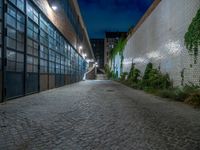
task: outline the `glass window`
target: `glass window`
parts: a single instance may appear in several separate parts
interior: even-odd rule
[[[24,51],[24,32],[25,28],[24,24],[25,22],[25,18],[23,14],[9,5],[8,5],[7,22],[7,47],[13,49],[13,50]]]
[[[56,54],[56,63],[60,63],[58,64],[62,63],[60,61],[60,55],[58,54]]]
[[[7,51],[7,71],[23,72],[24,70],[24,55],[20,53],[14,51],[8,50]]]
[[[7,47],[12,49],[16,49],[16,41],[15,40],[8,37],[7,38]]]
[[[27,5],[27,14],[29,17],[30,18],[37,24],[38,24],[38,19],[39,15],[36,9],[34,8],[33,7],[29,2]]]
[[[38,72],[38,58],[30,56],[27,56],[27,72],[36,73]]]
[[[30,20],[28,20],[28,27],[27,25],[28,30],[27,28],[28,37],[36,41],[38,41],[38,36],[39,30],[37,26],[38,25],[36,25]]]
[[[24,11],[24,0],[9,0],[10,2],[17,6],[20,10]]]
[[[47,61],[48,57],[48,48],[42,45],[40,45],[40,58],[46,59]]]
[[[57,64],[56,62],[56,74],[60,74],[61,72],[60,64]]]
[[[11,61],[15,61],[16,59],[16,52],[14,51],[7,50],[7,59]]]
[[[40,60],[40,73],[48,73],[48,61],[41,59]]]
[[[49,50],[49,60],[55,62],[55,52],[51,50]]]
[[[27,39],[27,53],[34,56],[38,56],[38,43],[34,41],[31,39]]]
[[[9,5],[8,6],[8,12],[7,13],[11,16],[15,18],[16,18],[16,9]]]
[[[23,11],[24,11],[24,0],[17,0],[17,7]]]
[[[7,30],[7,36],[13,39],[16,39],[16,30],[8,27]]]
[[[49,73],[55,73],[55,63],[53,62],[49,62]]]

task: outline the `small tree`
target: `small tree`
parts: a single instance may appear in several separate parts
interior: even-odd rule
[[[139,81],[140,73],[141,73],[140,70],[139,71],[136,67],[135,69],[135,65],[133,62],[128,76],[128,80],[134,83],[137,83]]]

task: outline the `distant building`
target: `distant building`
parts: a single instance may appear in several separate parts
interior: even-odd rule
[[[93,49],[94,55],[97,61],[99,67],[97,68],[103,69],[104,67],[104,39],[91,39],[90,42],[91,40],[91,45]]]
[[[119,40],[120,38],[125,37],[126,37],[127,33],[125,32],[107,32],[105,33],[104,46],[104,65],[108,64],[109,62],[109,54],[110,52],[115,46]]]

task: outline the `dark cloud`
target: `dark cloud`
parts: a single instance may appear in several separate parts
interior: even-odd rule
[[[83,17],[86,23],[89,33],[90,37],[94,38],[97,37],[99,38],[104,36],[104,31],[112,30],[110,31],[127,31],[130,27],[135,25],[148,8],[152,2],[154,0],[78,0],[79,2]]]

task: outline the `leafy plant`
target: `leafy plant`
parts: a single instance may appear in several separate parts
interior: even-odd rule
[[[127,39],[125,38],[121,38],[115,46],[110,52],[110,59],[113,59],[117,54],[122,52],[127,42]]]
[[[120,81],[125,81],[128,74],[127,72],[124,72],[121,74]]]
[[[133,83],[137,83],[139,81],[140,73],[141,73],[140,70],[139,71],[136,67],[135,69],[135,64],[132,64],[130,71],[128,75],[128,80],[132,81]]]
[[[198,52],[198,47],[200,44],[200,9],[199,9],[196,15],[193,19],[192,22],[189,27],[187,33],[186,32],[184,39],[185,37],[185,44],[190,53],[193,53],[195,57],[195,61],[196,63]]]
[[[168,74],[162,74],[158,69],[154,69],[152,63],[148,63],[146,68],[145,71],[144,75],[142,79],[142,86],[145,88],[163,89],[164,89],[168,88],[172,86],[172,83],[171,82]]]
[[[108,79],[117,79],[118,77],[117,73],[116,73],[113,71],[111,69],[108,65],[104,65],[106,66],[104,67],[106,75]]]
[[[161,90],[158,90],[157,94],[155,94],[161,97],[168,98],[170,98],[177,101],[183,102],[187,99],[192,96],[193,97],[195,97],[193,93],[195,93],[195,94],[199,92],[199,86],[195,85],[190,83],[191,84],[188,84],[182,88],[173,88]]]
[[[173,88],[170,78],[168,74],[162,74],[159,70],[154,68],[152,63],[148,63],[146,67],[144,75],[141,80],[140,78],[139,80],[140,75],[140,71],[139,70],[135,68],[135,64],[132,64],[131,68],[129,73],[123,73],[121,76],[121,82],[128,86],[129,86],[135,89],[141,89],[149,93],[165,98],[169,98],[178,101],[187,103],[191,105],[198,106],[200,106],[200,86],[190,83],[181,88]],[[127,76],[128,75],[127,81],[125,77]]]
[[[186,103],[190,105],[192,105],[196,107],[200,107],[200,91],[198,91],[193,93],[185,100],[185,104]]]

